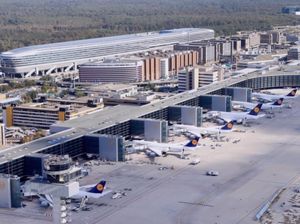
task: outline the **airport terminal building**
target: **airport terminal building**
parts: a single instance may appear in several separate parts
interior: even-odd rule
[[[188,43],[194,41],[199,41],[214,38],[215,33],[212,29],[192,28],[183,28],[181,29],[165,30],[157,32],[150,32],[99,38],[64,42],[32,46],[15,49],[1,53],[0,57],[1,65],[1,70],[7,75],[26,77],[33,75],[47,75],[53,73],[67,72],[77,70],[79,65],[89,62],[99,60],[118,55],[141,52],[155,49],[176,44]]]
[[[87,154],[91,154],[99,156],[103,159],[111,161],[124,161],[124,156],[125,144],[124,140],[128,139],[132,136],[142,136],[148,141],[166,142],[166,138],[168,135],[168,122],[179,122],[187,125],[202,126],[203,110],[224,111],[230,112],[232,107],[231,100],[242,100],[241,96],[244,95],[244,100],[251,100],[251,89],[263,89],[294,86],[300,86],[299,65],[284,71],[272,71],[264,73],[258,72],[251,73],[246,76],[240,76],[233,79],[229,79],[218,82],[211,85],[198,88],[198,90],[193,90],[181,93],[158,102],[141,106],[124,105],[120,105],[113,107],[109,107],[98,112],[89,114],[76,119],[69,120],[62,123],[58,123],[50,127],[51,135],[36,140],[28,143],[16,146],[0,152],[0,173],[11,174],[17,175],[21,177],[29,175],[28,167],[31,163],[32,155],[36,153],[43,154],[47,154],[68,155],[73,158]]]

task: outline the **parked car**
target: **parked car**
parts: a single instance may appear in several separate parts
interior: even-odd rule
[[[218,171],[210,170],[206,172],[206,175],[209,176],[219,176],[219,172]]]

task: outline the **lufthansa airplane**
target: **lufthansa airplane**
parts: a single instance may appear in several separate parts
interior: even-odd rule
[[[279,99],[279,98],[288,99],[292,99],[298,97],[296,96],[297,90],[298,89],[293,89],[291,92],[286,95],[274,95],[262,93],[252,93],[252,96],[256,97],[255,98],[269,101],[273,101]]]
[[[274,102],[267,103],[263,103],[261,109],[264,110],[274,109],[278,108],[282,108],[283,104],[283,102],[284,98],[280,98],[278,99]],[[235,105],[239,105],[247,109],[252,109],[256,104],[248,102],[236,101],[232,101],[232,104]]]
[[[208,127],[206,128],[202,127],[198,127],[190,125],[184,125],[174,124],[173,126],[180,129],[185,130],[195,135],[217,135],[221,133],[230,132],[232,131],[233,125],[233,121],[229,121],[231,122],[228,122],[224,125],[220,126]]]
[[[189,141],[188,143],[184,144],[180,143],[176,144],[168,143],[162,143],[147,141],[141,140],[137,140],[133,141],[133,144],[137,146],[144,146],[146,150],[147,149],[153,152],[157,156],[161,156],[166,154],[167,153],[182,153],[187,150],[192,150],[196,148],[198,144],[200,137],[196,136],[196,137]]]
[[[249,112],[230,112],[214,111],[207,112],[212,116],[218,117],[228,122],[233,121],[240,123],[244,122],[248,120],[255,120],[264,116],[266,115],[264,114],[260,114],[259,116],[259,112],[261,111],[262,104],[258,104]]]
[[[89,185],[83,186],[79,188],[79,193],[71,197],[72,198],[80,198],[84,197],[93,198],[99,198],[111,192],[110,190],[106,190],[105,185],[106,185],[106,181],[102,180],[100,182],[95,185]]]

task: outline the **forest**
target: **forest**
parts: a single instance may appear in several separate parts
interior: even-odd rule
[[[266,30],[277,25],[293,25],[300,24],[300,16],[281,14],[281,8],[288,5],[299,5],[299,0],[0,0],[0,52],[19,47],[31,45],[70,40],[108,36],[120,34],[167,29],[185,27],[207,27],[215,30],[218,35],[225,35],[232,34],[240,30]]]

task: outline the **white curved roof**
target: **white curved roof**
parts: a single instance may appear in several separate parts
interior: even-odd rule
[[[104,37],[89,39],[78,40],[46,44],[40,45],[36,45],[19,48],[4,52],[0,55],[6,57],[14,56],[14,57],[30,55],[44,52],[55,51],[61,51],[67,49],[74,48],[72,49],[91,46],[97,46],[121,43],[136,41],[141,40],[145,40],[152,37],[160,37],[174,35],[178,34],[191,33],[195,32],[199,33],[199,31],[204,33],[209,32],[215,32],[211,29],[195,28],[180,28],[182,29],[165,30],[157,32],[153,32],[132,34],[114,36],[108,37]]]

